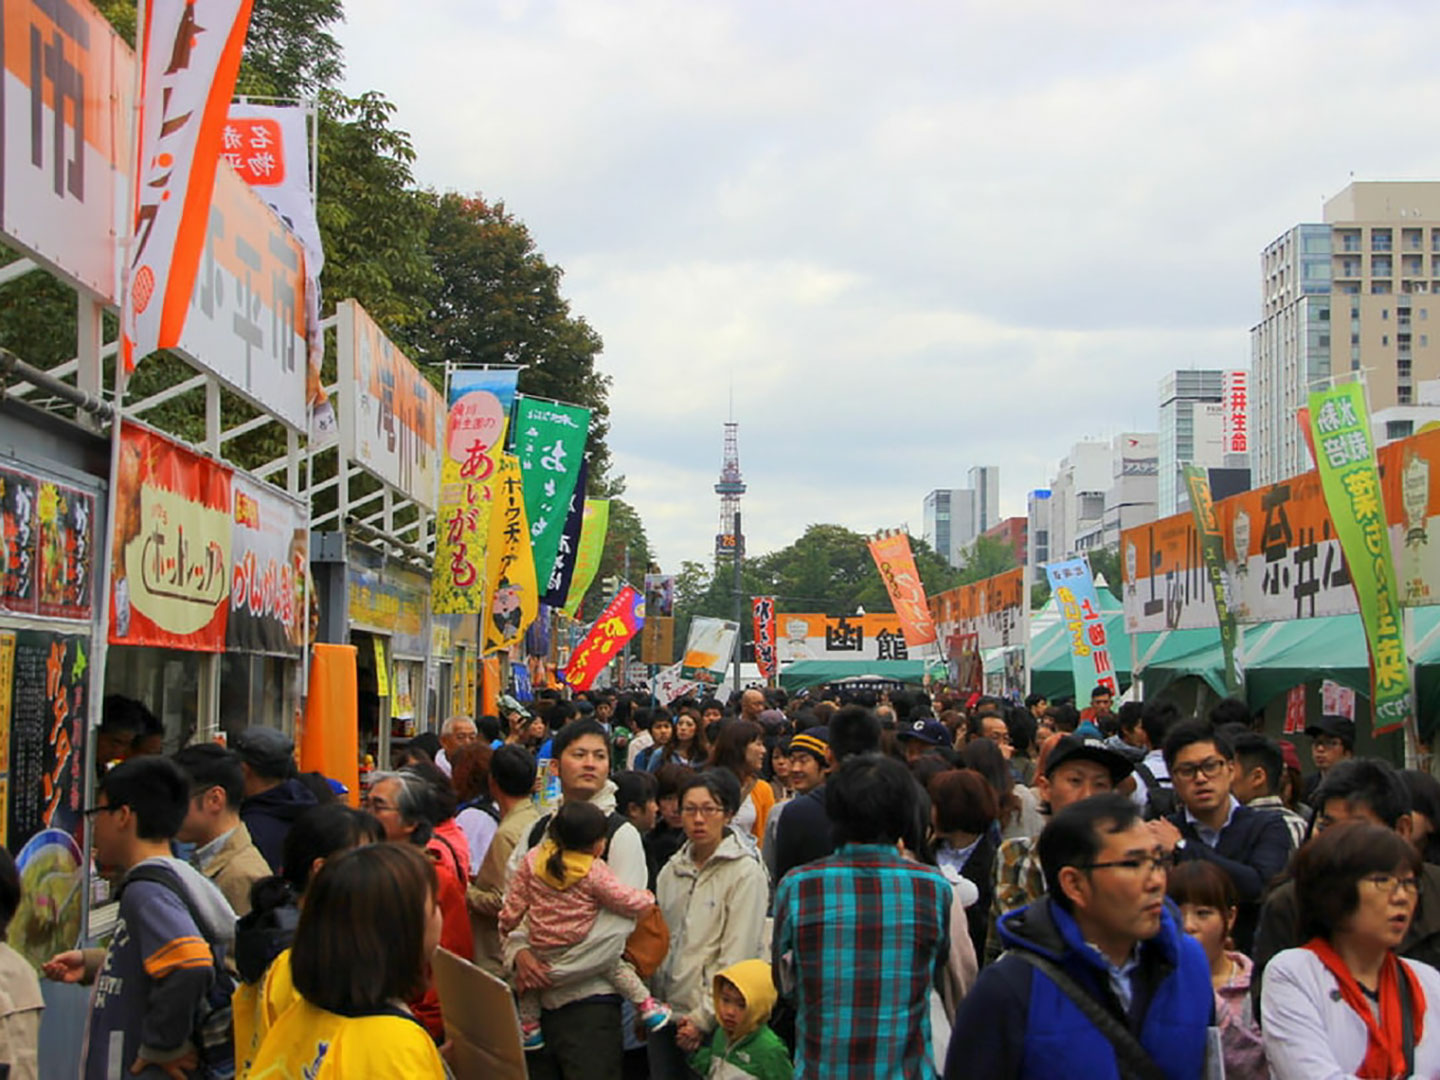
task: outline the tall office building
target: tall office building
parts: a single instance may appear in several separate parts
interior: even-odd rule
[[[964,550],[973,544],[975,538],[999,521],[998,504],[999,469],[995,466],[977,466],[969,469],[968,476],[971,486],[966,488],[933,490],[924,499],[922,536],[928,544],[952,566],[959,567],[964,562]]]
[[[1244,371],[1186,370],[1168,373],[1159,384],[1158,477],[1157,516],[1166,517],[1189,509],[1189,501],[1182,470],[1184,465],[1195,465],[1207,469],[1246,469],[1249,464],[1249,439],[1248,373]]]
[[[1300,224],[1286,231],[1262,251],[1262,319],[1251,331],[1253,388],[1252,461],[1257,484],[1271,483],[1309,469],[1311,461],[1296,417],[1311,388],[1336,375],[1364,371],[1372,412],[1415,403],[1418,380],[1440,377],[1440,337],[1432,342],[1430,312],[1433,307],[1440,327],[1440,182],[1354,182],[1324,204],[1323,224]]]

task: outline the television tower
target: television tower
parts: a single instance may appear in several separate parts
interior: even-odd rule
[[[716,537],[715,556],[717,562],[743,554],[743,537],[740,532],[740,500],[746,489],[740,469],[738,445],[738,423],[730,419],[724,425],[724,447],[721,474],[713,489],[720,497],[719,529]]]

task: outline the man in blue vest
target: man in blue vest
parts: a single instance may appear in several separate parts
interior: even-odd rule
[[[945,1078],[984,1077],[988,1080],[1065,1080],[1145,1075],[1157,1068],[1173,1080],[1201,1078],[1215,1005],[1208,964],[1200,945],[1184,934],[1164,896],[1169,859],[1129,798],[1109,793],[1082,800],[1055,814],[1037,843],[1049,895],[1002,917],[998,928],[1009,952],[984,970],[956,1014],[945,1070]]]

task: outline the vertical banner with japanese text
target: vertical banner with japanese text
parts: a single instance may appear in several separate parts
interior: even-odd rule
[[[564,524],[556,551],[556,555],[541,603],[558,610],[564,606],[574,574],[584,518],[585,492],[588,475],[588,458],[581,461],[579,474],[570,497]]]
[[[757,596],[752,599],[754,661],[762,678],[768,683],[775,677],[777,666],[775,597],[771,596]]]
[[[13,650],[13,695],[10,706],[8,736],[8,768],[7,847],[18,852],[31,837],[47,827],[74,833],[80,823],[83,782],[84,736],[90,721],[88,696],[90,637],[37,631],[21,631],[15,634]]]
[[[320,324],[320,276],[325,262],[310,176],[309,109],[295,105],[261,105],[246,103],[232,103],[222,137],[222,156],[304,247],[306,318],[308,364],[307,397],[312,409],[311,440],[324,443],[336,434],[337,418],[320,379],[325,344]]]
[[[220,157],[224,125],[238,72],[251,14],[252,0],[145,0],[145,39],[141,53],[141,95],[134,214],[122,313],[122,354],[127,372],[150,352],[179,344],[207,233],[211,196]]]
[[[537,616],[539,600],[519,464],[514,455],[501,454],[494,477],[495,500],[491,508],[486,556],[487,599],[482,652],[488,654],[518,646],[525,630]]]
[[[586,636],[574,650],[562,676],[573,689],[579,691],[590,689],[600,672],[645,624],[644,596],[628,584],[619,591],[601,613]]]
[[[907,646],[911,649],[936,642],[936,632],[923,586],[910,547],[908,535],[903,530],[877,534],[869,543],[869,548],[891,601],[894,612],[899,616]]]
[[[1113,693],[1118,694],[1119,688],[1109,653],[1105,627],[1088,561],[1082,558],[1047,564],[1046,571],[1063,621],[1070,636],[1076,701],[1088,699],[1089,692],[1097,685],[1108,686]]]
[[[535,576],[548,586],[570,506],[570,495],[575,490],[588,436],[590,409],[520,395],[516,397],[513,445],[524,482],[524,498],[534,556]]]
[[[563,611],[573,619],[598,571],[608,528],[610,503],[608,499],[586,498],[584,507],[581,532],[574,573]]]
[[[723,681],[725,672],[731,661],[739,636],[739,624],[733,621],[694,615],[691,621],[684,653],[681,662],[681,674],[684,679],[714,686]]]
[[[1223,533],[1216,513],[1206,472],[1197,466],[1185,463],[1183,471],[1207,575],[1209,579],[1218,616],[1220,635],[1225,665],[1225,681],[1228,694],[1237,694],[1241,689],[1243,675],[1237,667],[1236,656],[1237,629],[1235,615],[1230,603]]]
[[[436,549],[432,587],[432,609],[438,613],[480,613],[484,600],[483,557],[489,532],[491,505],[495,498],[495,477],[498,455],[503,451],[518,374],[517,369],[461,369],[450,372],[437,523]]]
[[[1375,735],[1413,724],[1413,703],[1396,570],[1391,555],[1388,525],[1362,383],[1352,382],[1309,394],[1309,412],[1318,470],[1326,502],[1351,571],[1351,578],[1370,649]]]

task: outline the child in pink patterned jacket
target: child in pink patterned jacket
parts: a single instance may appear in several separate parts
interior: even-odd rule
[[[585,802],[567,802],[553,815],[545,839],[526,855],[506,890],[498,921],[501,934],[506,936],[525,920],[531,946],[542,960],[549,960],[548,953],[579,943],[590,933],[602,908],[636,919],[656,903],[651,891],[631,888],[619,881],[602,858],[608,841],[608,821],[603,811]],[[669,1007],[655,1000],[631,964],[618,955],[607,976],[620,994],[635,1003],[646,1028],[653,1031],[665,1026],[672,1019]],[[541,1007],[537,991],[520,993],[519,1010],[525,1050],[540,1049],[544,1044],[539,1022]]]

